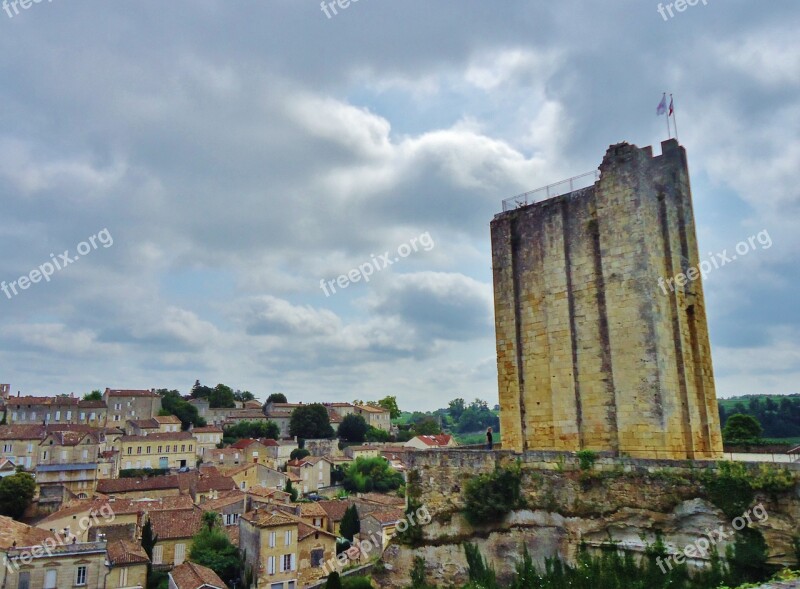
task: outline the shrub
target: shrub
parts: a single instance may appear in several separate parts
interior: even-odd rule
[[[577,458],[579,459],[580,469],[584,471],[591,470],[596,462],[597,455],[594,451],[590,450],[581,450],[576,453]]]
[[[342,578],[342,589],[373,589],[371,581],[369,577],[361,576],[350,576]]]
[[[492,473],[479,475],[469,480],[465,487],[465,515],[468,521],[474,525],[487,523],[501,520],[511,511],[522,506],[521,491],[521,468],[517,465],[511,468],[498,468]]]

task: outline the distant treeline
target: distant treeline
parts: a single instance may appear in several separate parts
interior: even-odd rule
[[[763,428],[763,438],[785,438],[800,437],[800,394],[783,396],[769,395],[751,395],[719,400],[719,409],[722,427],[730,416],[739,413],[752,416],[757,419]]]

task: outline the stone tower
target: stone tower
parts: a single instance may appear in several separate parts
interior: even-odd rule
[[[723,451],[701,277],[673,289],[660,287],[659,278],[668,279],[698,267],[699,262],[686,153],[676,140],[662,141],[662,155],[653,158],[652,149],[622,143],[609,148],[601,164],[599,179],[591,186],[498,214],[491,223],[498,371],[503,447],[518,450],[592,450],[648,458],[715,458]]]

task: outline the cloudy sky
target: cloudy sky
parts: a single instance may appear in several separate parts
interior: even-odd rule
[[[361,0],[326,16],[317,0],[191,0],[126,2],[55,0],[0,11],[0,280],[13,281],[83,243],[84,256],[16,295],[0,295],[0,380],[27,394],[84,393],[95,388],[190,388],[196,379],[265,394],[281,390],[294,399],[329,401],[397,395],[404,409],[432,409],[459,395],[496,401],[489,225],[503,198],[597,168],[608,145],[621,141],[658,147],[667,130],[654,109],[664,91],[675,93],[681,142],[688,148],[701,249],[716,253],[767,230],[773,247],[760,247],[710,275],[705,283],[719,395],[800,391],[800,320],[796,292],[800,246],[800,97],[800,6],[796,0],[708,0],[664,20],[651,0],[582,1]],[[325,294],[319,285],[387,253],[401,259],[369,278]]]

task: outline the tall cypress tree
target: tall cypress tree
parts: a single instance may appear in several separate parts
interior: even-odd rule
[[[360,532],[360,519],[355,505],[350,505],[344,513],[340,526],[340,534],[345,538],[352,542],[355,535]]]

